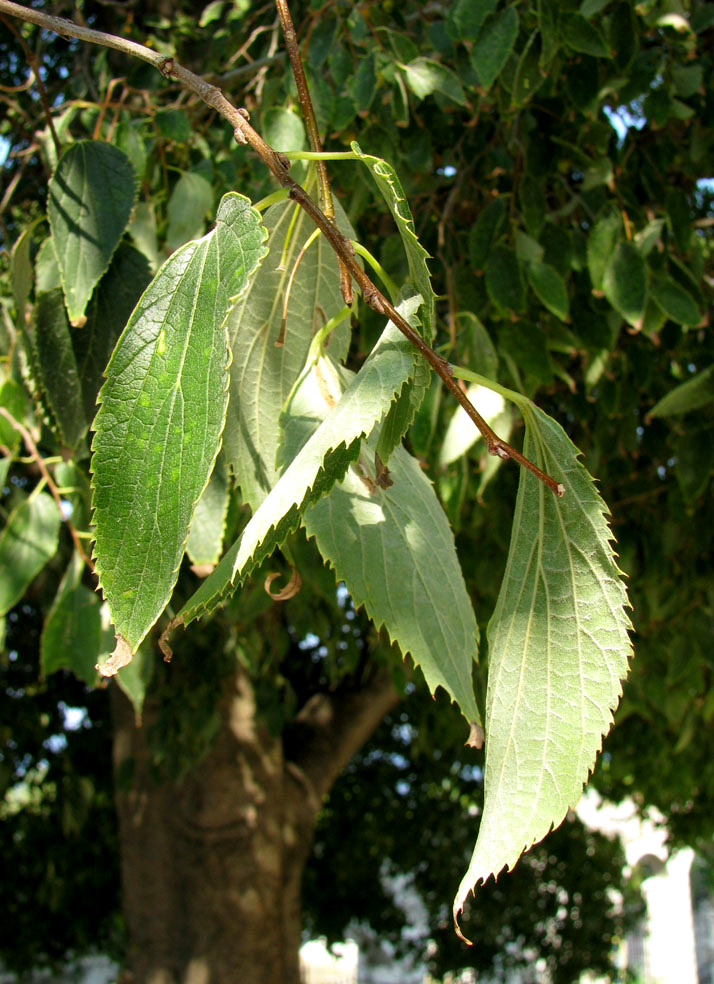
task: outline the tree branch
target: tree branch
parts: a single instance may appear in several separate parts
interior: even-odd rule
[[[284,734],[284,752],[286,761],[298,774],[299,779],[307,785],[317,807],[338,775],[354,755],[371,736],[383,718],[398,702],[400,697],[393,685],[391,675],[381,670],[360,690],[348,690],[316,694],[309,699],[298,714],[296,720]]]
[[[276,153],[250,125],[247,111],[233,106],[218,88],[186,69],[172,58],[163,56],[138,43],[83,27],[63,18],[50,16],[7,0],[0,0],[0,12],[38,25],[67,38],[71,37],[120,50],[151,64],[167,78],[174,78],[214,109],[232,125],[236,141],[240,144],[249,144],[258,154],[274,176],[322,232],[338,258],[361,289],[366,303],[374,310],[392,321],[432,367],[484,437],[489,453],[504,460],[512,459],[530,471],[560,498],[566,489],[497,435],[477,411],[452,375],[450,364],[435,352],[396,310],[357,263],[352,245],[289,173],[290,161],[282,154]]]

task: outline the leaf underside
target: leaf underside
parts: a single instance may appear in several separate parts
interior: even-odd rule
[[[474,854],[453,905],[456,920],[476,883],[515,865],[522,852],[544,837],[578,801],[618,701],[631,653],[626,590],[612,550],[612,534],[605,518],[605,507],[575,448],[559,424],[529,403],[523,407],[526,423],[524,454],[566,487],[565,497],[558,499],[527,471],[522,469],[508,561],[498,602],[488,629],[489,669],[486,715],[485,803]]]

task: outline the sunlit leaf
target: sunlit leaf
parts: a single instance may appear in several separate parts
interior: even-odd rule
[[[165,263],[136,306],[107,369],[107,380],[100,394],[100,410],[94,423],[93,502],[96,531],[96,569],[124,650],[134,651],[165,607],[176,580],[195,507],[209,479],[218,450],[227,404],[229,354],[225,319],[238,294],[246,288],[265,254],[265,231],[248,199],[233,193],[221,200],[215,229],[200,241],[187,244]]]

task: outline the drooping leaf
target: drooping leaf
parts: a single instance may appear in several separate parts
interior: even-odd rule
[[[4,528],[0,533],[0,615],[6,614],[23,596],[28,586],[57,551],[60,521],[57,505],[49,494],[41,492],[25,499],[12,511]]]
[[[532,262],[526,265],[526,276],[531,287],[536,295],[546,308],[562,321],[567,321],[569,317],[569,302],[566,285],[563,279],[553,267],[545,263]]]
[[[690,293],[669,277],[658,277],[653,280],[650,290],[651,295],[655,302],[670,319],[681,325],[692,327],[697,325],[700,320],[701,316],[696,304]]]
[[[509,5],[505,10],[489,16],[485,21],[471,52],[471,63],[478,76],[481,86],[488,90],[501,72],[514,46],[518,33],[519,21],[515,7]]]
[[[714,400],[714,366],[712,366],[676,387],[658,402],[649,413],[648,417],[658,417],[678,415],[705,406]]]
[[[121,151],[111,145],[96,141],[81,141],[70,146],[60,159],[48,187],[48,215],[56,252],[69,319],[72,324],[81,324],[87,304],[96,284],[107,269],[112,256],[128,223],[135,197],[135,176],[130,161]]]
[[[172,191],[168,205],[168,226],[166,247],[169,251],[173,251],[189,241],[201,236],[205,228],[206,218],[213,205],[213,188],[209,181],[200,174],[188,171],[182,174]]]
[[[32,262],[30,256],[30,250],[34,228],[39,220],[37,220],[25,228],[13,246],[11,252],[11,279],[16,323],[18,327],[24,325],[25,311],[33,280]]]
[[[603,290],[607,299],[629,324],[637,328],[641,326],[647,295],[647,276],[645,262],[641,255],[634,245],[624,241],[619,243],[606,264],[602,284]]]
[[[237,296],[246,288],[265,255],[265,231],[248,199],[233,193],[225,195],[219,207],[215,229],[201,240],[186,245],[167,260],[138,303],[110,361],[94,427],[93,502],[96,530],[95,565],[124,653],[133,653],[166,604],[176,580],[195,506],[211,474],[225,420],[229,357],[225,319]]]
[[[49,411],[64,443],[70,447],[76,447],[88,429],[89,423],[84,410],[81,384],[71,337],[63,295],[61,289],[55,289],[39,296],[34,308],[35,330],[35,366],[39,377],[36,381],[40,386]]]
[[[488,14],[492,13],[496,7],[496,0],[458,0],[450,4],[447,23],[449,32],[455,39],[473,41],[477,38],[484,20]]]
[[[451,69],[431,59],[420,56],[407,63],[404,68],[407,83],[412,92],[421,100],[435,92],[441,93],[460,105],[465,104],[465,97],[462,85],[457,75]]]
[[[432,694],[439,685],[456,701],[468,722],[481,723],[473,692],[472,668],[477,659],[478,628],[460,568],[449,523],[429,481],[415,459],[402,448],[396,448],[390,459],[389,467],[392,484],[387,490],[376,486],[373,466],[375,442],[365,442],[359,464],[352,466],[341,483],[305,513],[304,524],[309,537],[315,537],[320,553],[335,571],[336,578],[344,582],[356,607],[363,606],[377,628],[384,626],[391,639],[421,667]]]
[[[40,662],[42,673],[46,676],[61,669],[69,669],[80,679],[90,686],[94,686],[98,678],[96,666],[100,659],[109,654],[113,647],[113,633],[103,627],[101,614],[102,602],[97,593],[80,583],[85,563],[76,551],[70,561],[44,625],[40,642]]]
[[[676,454],[677,459],[675,469],[677,480],[685,500],[689,503],[693,502],[703,494],[709,484],[714,464],[714,439],[709,429],[697,432],[689,432],[682,434],[678,442]]]
[[[280,439],[279,417],[284,404],[303,369],[313,335],[341,311],[344,305],[339,286],[339,272],[334,253],[320,235],[305,252],[296,273],[289,297],[283,346],[275,346],[280,334],[284,298],[289,277],[299,254],[314,228],[304,213],[293,203],[281,202],[265,212],[264,223],[269,233],[268,244],[269,252],[261,268],[261,274],[250,285],[231,313],[228,324],[229,338],[233,356],[230,372],[230,399],[223,444],[228,462],[244,500],[255,510],[279,478],[276,457]],[[331,334],[329,352],[338,361],[346,356],[351,328],[346,318]],[[354,234],[339,204],[335,202],[337,220],[343,233],[354,239]]]
[[[612,720],[631,652],[625,587],[612,550],[612,534],[605,517],[606,508],[584,466],[578,460],[578,452],[559,424],[525,400],[521,402],[527,428],[523,453],[565,487],[565,495],[558,499],[527,470],[521,472],[510,550],[497,605],[489,625],[489,675],[486,708],[485,804],[474,854],[454,902],[455,919],[475,885],[507,867],[512,868],[524,850],[543,838],[576,804]]]
[[[328,493],[336,481],[342,479],[349,465],[359,455],[360,439],[372,432],[410,377],[412,362],[411,346],[394,325],[388,323],[379,341],[352,382],[341,395],[340,368],[329,358],[319,360],[324,372],[318,383],[334,394],[335,408],[310,437],[312,418],[297,411],[302,399],[313,405],[305,391],[316,379],[309,366],[295,386],[285,417],[306,428],[301,434],[306,441],[252,517],[241,536],[180,612],[178,618],[184,624],[215,609],[233,590],[237,581],[242,580],[296,529],[306,508]],[[413,298],[399,306],[401,314],[410,321],[420,300]],[[300,445],[292,433],[290,450]]]

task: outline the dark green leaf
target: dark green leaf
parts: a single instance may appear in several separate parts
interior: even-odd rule
[[[649,413],[649,417],[658,417],[682,414],[709,404],[714,398],[714,366],[712,366],[676,387],[658,402]]]
[[[560,31],[565,43],[574,51],[595,57],[611,57],[611,53],[607,43],[601,32],[582,15],[570,12],[563,12],[560,18]]]
[[[111,145],[95,141],[83,141],[71,145],[61,158],[48,187],[48,215],[57,257],[69,319],[72,324],[83,323],[85,310],[95,286],[108,267],[112,256],[128,223],[135,197],[135,175],[129,159],[119,150]]]
[[[12,379],[7,379],[0,387],[0,407],[4,408],[18,423],[22,424],[27,410],[27,402],[24,391],[20,385]],[[0,444],[4,445],[11,453],[17,452],[21,444],[21,435],[4,416],[0,415]]]
[[[497,0],[457,0],[450,4],[447,23],[449,33],[454,40],[467,41],[473,41],[477,39],[482,25],[486,17],[495,10]]]
[[[518,34],[519,20],[515,7],[509,5],[506,9],[496,14],[489,15],[485,21],[471,53],[471,63],[478,76],[480,84],[485,90],[489,89],[501,72],[514,46]]]
[[[691,432],[683,434],[679,439],[676,452],[676,476],[684,497],[687,502],[691,503],[698,499],[708,487],[714,465],[714,437],[709,429],[695,433]]]
[[[526,265],[526,274],[531,287],[544,306],[561,320],[566,322],[569,318],[569,301],[565,282],[553,267],[545,263],[532,262]]]
[[[600,290],[607,265],[621,236],[622,224],[619,215],[609,213],[595,224],[591,231],[587,241],[587,263],[593,290]]]
[[[69,447],[76,447],[86,433],[90,422],[85,413],[80,379],[62,292],[59,288],[38,296],[34,311],[35,325],[36,369],[39,374],[38,381],[62,441]]]
[[[525,293],[520,266],[514,252],[505,246],[499,246],[491,251],[486,265],[485,276],[486,286],[490,300],[500,309],[504,311],[510,310],[521,315],[525,310]]]
[[[512,91],[512,106],[517,107],[522,107],[530,100],[543,83],[546,77],[541,67],[540,46],[540,37],[537,31],[534,31],[529,38],[519,58]]]
[[[101,659],[110,653],[113,647],[113,632],[102,624],[101,608],[103,604],[97,593],[80,583],[85,563],[75,551],[65,574],[44,626],[40,642],[40,662],[42,673],[46,676],[61,669],[69,669],[81,680],[91,686],[96,684],[98,677],[96,666]]]
[[[650,290],[652,298],[669,318],[679,324],[692,327],[697,325],[701,319],[701,315],[693,298],[686,290],[669,277],[658,277],[654,277]]]
[[[469,254],[471,263],[475,270],[479,271],[484,269],[490,253],[492,246],[506,227],[507,213],[507,206],[503,198],[497,197],[490,201],[481,211],[476,222],[471,228],[469,236]]]

